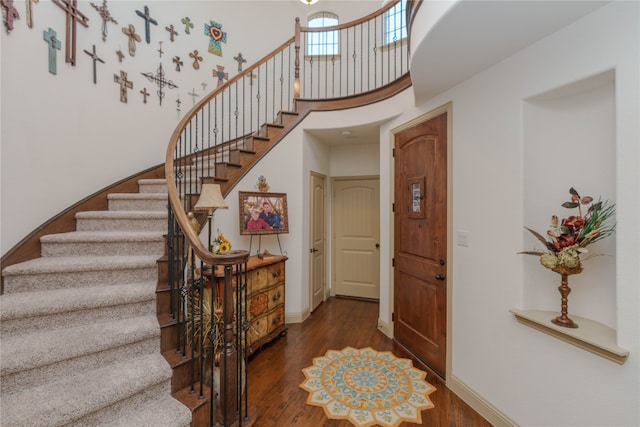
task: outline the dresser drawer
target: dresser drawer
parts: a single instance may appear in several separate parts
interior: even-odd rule
[[[284,324],[284,306],[280,304],[277,309],[272,312],[268,315],[268,334],[274,331]]]
[[[263,269],[250,270],[247,275],[248,284],[250,293],[264,289],[268,286],[269,282],[268,280],[269,274],[268,270],[263,268]]]
[[[268,272],[267,282],[268,282],[267,286],[271,286],[284,281],[285,279],[285,266],[284,261],[276,264],[269,266],[267,270]]]
[[[274,308],[279,305],[284,304],[284,283],[281,284],[272,289],[268,290],[268,310],[270,311]]]
[[[252,319],[251,326],[247,332],[248,336],[248,342],[250,346],[259,340],[267,334],[269,330],[269,315],[264,316]]]
[[[248,318],[250,320],[259,316],[265,313],[269,310],[271,305],[270,300],[270,292],[260,292],[249,297]]]

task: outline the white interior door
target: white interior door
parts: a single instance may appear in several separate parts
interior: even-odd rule
[[[375,178],[359,179],[355,178],[337,180],[333,181],[333,215],[332,220],[334,231],[334,262],[335,294],[340,295],[373,299],[379,299],[379,273],[380,269],[379,246],[379,180]]]
[[[311,299],[310,311],[313,311],[318,305],[324,301],[326,290],[326,246],[325,187],[326,177],[322,175],[312,172],[310,178],[311,191],[310,222],[310,242],[311,246],[309,250],[310,256],[309,264],[310,272],[310,293]]]

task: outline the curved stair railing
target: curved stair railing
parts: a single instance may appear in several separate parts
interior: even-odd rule
[[[380,10],[350,23],[324,28],[303,27],[296,18],[295,35],[263,58],[227,81],[223,69],[218,70],[219,85],[192,108],[179,123],[169,140],[165,166],[169,202],[167,290],[170,294],[170,316],[163,328],[163,351],[175,371],[179,364],[186,378],[174,382],[185,385],[186,392],[174,391],[175,396],[193,409],[194,425],[239,424],[249,418],[247,393],[241,393],[247,387],[247,379],[242,366],[246,366],[245,333],[250,326],[245,313],[248,251],[234,251],[215,255],[202,241],[198,230],[211,217],[194,209],[203,184],[214,183],[219,185],[223,196],[228,194],[244,175],[311,111],[347,108],[374,102],[393,95],[410,86],[408,41],[389,32],[390,19],[396,19],[394,26],[406,27],[406,16],[403,10],[398,17],[390,14],[401,0],[396,0]],[[211,324],[210,333],[198,333],[207,319],[200,317],[208,310],[202,307],[203,302],[222,311],[220,325]],[[212,381],[216,357],[206,357],[216,352],[216,343],[223,343],[219,358],[221,386]],[[211,387],[220,389],[219,406],[213,402]],[[211,286],[215,276],[221,279],[223,286]],[[317,47],[331,45],[329,50]]]

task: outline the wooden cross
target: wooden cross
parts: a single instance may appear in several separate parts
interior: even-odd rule
[[[135,11],[138,16],[142,17],[145,21],[146,40],[147,44],[150,44],[150,24],[158,25],[157,21],[150,17],[149,12],[149,8],[145,5],[144,9],[144,13],[141,12],[137,10]]]
[[[140,73],[144,76],[150,81],[156,83],[158,87],[158,91],[157,91],[160,101],[160,105],[162,105],[162,100],[165,95],[163,89],[165,86],[171,89],[179,87],[171,81],[166,79],[162,65],[161,62],[157,70],[155,75],[151,73]]]
[[[122,61],[124,57],[123,51],[119,50],[117,51],[116,52],[117,57],[118,55],[119,61],[119,62],[123,62]]]
[[[93,46],[93,50],[94,51],[90,52],[86,50],[83,51],[87,54],[92,58],[93,62],[93,81],[95,85],[97,83],[96,62],[98,61],[102,63],[106,63],[102,59],[97,56],[96,52],[95,43]]]
[[[89,19],[77,9],[77,0],[52,0],[55,4],[65,11],[66,15],[66,26],[65,61],[75,67],[76,59],[76,33],[77,27],[76,23],[78,22],[85,27],[88,27],[88,23]]]
[[[33,11],[32,4],[34,3],[38,3],[39,0],[26,0],[26,2],[27,24],[29,28],[33,28]]]
[[[17,10],[13,5],[13,0],[1,0],[0,4],[5,10],[5,15],[4,22],[7,33],[13,30],[14,19],[19,19],[19,14]]]
[[[145,87],[144,89],[139,92],[143,95],[143,101],[146,105],[147,101],[147,98],[150,94]]]
[[[159,55],[161,58],[164,52],[162,49],[162,45],[163,41],[159,41],[158,44],[159,42],[159,46],[158,53],[159,51]]]
[[[181,21],[185,26],[185,32],[186,34],[190,34],[190,29],[194,28],[194,25],[191,21],[189,17],[186,17],[181,20]]]
[[[247,62],[245,58],[244,60],[242,53],[239,53],[238,55],[233,58],[237,63],[238,61],[238,72],[241,72],[242,70],[242,64]]]
[[[191,54],[190,52],[189,55],[193,60],[194,58],[193,68],[197,70],[199,69],[199,62],[203,60],[203,59],[199,54],[198,50],[194,50]]]
[[[127,88],[132,89],[133,87],[133,82],[127,80],[127,73],[121,70],[120,75],[114,74],[114,82],[119,83],[120,87],[120,101],[126,103],[128,102],[127,95]]]
[[[196,97],[199,97],[199,94],[195,93],[195,89],[192,89],[192,92],[189,92],[188,95],[192,96],[193,105],[195,105],[196,99]]]
[[[224,80],[228,80],[229,74],[224,72],[225,67],[220,65],[217,65],[217,71],[214,69],[213,71],[213,76],[218,78],[218,82],[217,87],[219,87],[223,85],[224,84]]]
[[[181,71],[181,68],[180,68],[183,64],[183,62],[181,61],[179,56],[175,56],[172,61],[176,64],[176,71]]]
[[[172,23],[169,27],[165,27],[165,30],[169,32],[170,36],[170,41],[173,42],[174,42],[174,37],[178,35],[179,35],[177,31],[175,31],[174,26]]]
[[[107,22],[111,22],[117,25],[117,21],[112,17],[108,9],[107,0],[103,0],[102,6],[98,6],[93,3],[91,5],[99,14],[102,20],[102,38],[103,42],[106,41],[108,31],[107,30]]]
[[[48,54],[49,72],[54,75],[57,74],[57,54],[56,50],[61,50],[61,42],[57,39],[57,35],[56,31],[49,27],[48,31],[43,31],[43,38],[48,44]]]
[[[128,36],[128,47],[130,56],[135,56],[136,48],[136,41],[139,42],[141,41],[141,37],[135,32],[135,27],[131,24],[127,27],[123,27],[122,30],[123,33]]]
[[[210,40],[208,50],[211,53],[222,57],[222,48],[221,43],[227,43],[227,33],[222,31],[222,24],[216,22],[210,19],[210,24],[205,23],[204,28],[205,32],[204,33],[210,37]]]

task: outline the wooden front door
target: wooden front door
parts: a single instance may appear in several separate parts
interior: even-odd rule
[[[394,338],[444,377],[446,364],[446,321],[447,295],[446,288],[447,220],[447,112],[396,134],[395,141],[394,262]]]
[[[335,294],[340,295],[371,299],[380,299],[380,276],[379,231],[380,227],[379,180],[367,178],[361,179],[351,178],[346,180],[335,180],[333,184],[333,215],[332,219],[334,232],[334,258]]]
[[[323,302],[325,297],[326,282],[325,277],[326,264],[325,249],[326,234],[325,219],[325,184],[326,178],[322,175],[312,172],[310,177],[311,195],[310,199],[311,203],[310,208],[310,244],[311,242],[309,265],[311,302],[310,303],[310,312],[316,309],[319,304]]]

